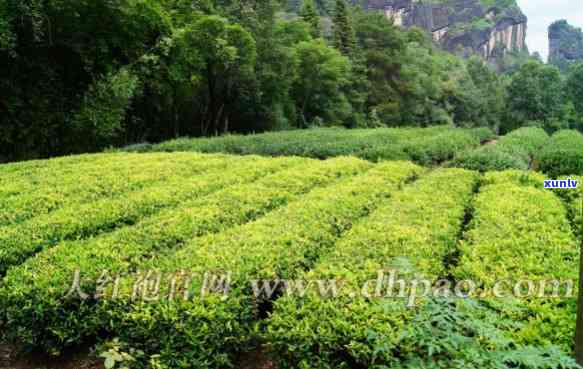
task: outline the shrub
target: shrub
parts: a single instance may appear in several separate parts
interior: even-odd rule
[[[108,309],[113,316],[121,317],[122,322],[118,328],[123,340],[134,344],[157,357],[166,364],[182,362],[202,368],[229,366],[234,353],[243,349],[253,342],[251,332],[254,322],[269,299],[252,300],[254,293],[249,281],[265,279],[271,280],[295,278],[300,270],[308,268],[322,255],[332,248],[335,242],[360,218],[366,215],[399,187],[403,182],[420,172],[420,168],[404,163],[388,163],[381,165],[361,176],[347,180],[330,188],[317,189],[301,199],[253,223],[213,236],[196,239],[172,256],[152,261],[149,265],[170,273],[182,270],[197,272],[212,272],[233,271],[229,296],[226,301],[221,301],[221,296],[213,295],[191,301],[174,301],[157,305],[133,304],[129,307],[122,304]],[[200,291],[202,281],[194,281],[189,291]],[[183,323],[173,329],[166,329],[178,321]]]
[[[143,156],[135,155],[129,155],[119,156],[113,160],[97,161],[92,166],[82,166],[60,170],[55,170],[51,173],[43,171],[21,181],[16,180],[11,184],[22,192],[16,196],[0,198],[0,205],[12,211],[0,212],[0,226],[18,224],[33,218],[41,216],[47,216],[60,209],[84,205],[89,202],[118,198],[171,178],[180,176],[182,171],[186,174],[199,172],[214,164],[221,163],[224,167],[228,164],[224,157],[208,157],[208,162],[200,163],[201,156],[191,155],[176,156],[172,161],[168,155]],[[37,181],[41,181],[34,191],[25,191],[28,186],[35,185]],[[43,176],[51,176],[51,180],[39,180]]]
[[[510,169],[516,169],[527,170],[529,166],[527,162],[520,158],[505,152],[494,146],[485,146],[475,150],[466,151],[456,156],[456,157],[450,164],[451,166],[456,167],[483,172],[492,171],[498,171]]]
[[[341,296],[328,299],[319,295],[316,290],[304,297],[288,296],[276,301],[275,310],[268,322],[268,330],[265,338],[282,368],[300,368],[315,367],[327,369],[352,366],[365,367],[384,367],[396,361],[398,353],[397,344],[410,321],[414,310],[406,309],[402,299],[381,298],[388,295],[384,289],[379,297],[371,288],[370,299],[359,294],[355,297],[351,292],[358,291],[367,281],[376,279],[378,271],[388,268],[398,270],[401,277],[424,276],[433,281],[446,274],[443,261],[454,249],[479,176],[474,173],[458,169],[445,169],[431,173],[397,193],[368,217],[359,222],[329,253],[323,255],[312,270],[303,274],[301,278],[307,280],[343,280]]]
[[[108,301],[103,301],[104,310],[97,309],[95,300],[69,300],[65,298],[70,280],[78,267],[83,273],[83,291],[96,291],[96,283],[104,269],[112,273],[130,273],[151,266],[164,257],[174,260],[171,251],[178,249],[194,237],[223,231],[229,228],[258,218],[315,187],[333,183],[370,168],[371,164],[356,159],[339,158],[326,162],[313,162],[309,165],[268,176],[251,184],[243,184],[225,189],[213,195],[188,202],[178,209],[166,211],[133,227],[127,227],[109,235],[84,241],[63,243],[18,267],[11,270],[5,279],[5,288],[0,289],[2,308],[8,318],[10,337],[33,346],[39,345],[48,349],[58,350],[73,343],[81,343],[83,339],[103,329],[109,313]],[[273,218],[272,224],[277,221],[282,232],[293,220],[293,211],[284,212],[286,217],[280,211],[260,220],[259,225]],[[181,257],[177,263],[201,261],[200,268],[212,265],[196,257]],[[391,178],[400,178],[405,174],[414,173],[412,165],[410,171],[395,169],[395,173],[385,174]],[[321,188],[314,194],[307,195],[306,201],[328,193],[329,188]],[[237,245],[233,244],[220,253],[225,256],[235,252]],[[314,206],[299,200],[292,210]],[[368,201],[350,210],[364,211],[363,206],[372,206]],[[30,309],[22,307],[22,298],[31,300]],[[389,191],[390,187],[371,190],[375,194]],[[232,237],[242,230],[238,228],[229,233]],[[261,225],[248,226],[256,230]],[[301,212],[295,217],[303,217],[305,213]],[[65,309],[69,318],[63,319]],[[375,172],[363,178],[371,178]],[[355,204],[349,200],[347,206]],[[330,217],[335,214],[329,209]],[[297,228],[302,224],[299,218]]]
[[[272,156],[287,156],[294,155],[322,159],[346,155],[352,155],[373,161],[388,160],[407,160],[411,158],[421,164],[438,164],[453,157],[457,151],[479,146],[480,142],[493,136],[492,131],[484,128],[472,129],[459,129],[446,126],[437,126],[428,128],[395,128],[361,129],[317,128],[304,130],[276,132],[244,136],[231,135],[213,138],[188,139],[184,138],[146,147],[128,147],[127,151],[145,150],[150,151],[196,151],[208,153],[252,154]]]
[[[479,140],[481,144],[482,143],[496,138],[496,134],[492,131],[492,129],[485,127],[482,127],[478,128],[471,129],[467,130],[472,134],[472,136]]]
[[[512,285],[521,280],[539,281],[543,280],[576,281],[578,276],[578,248],[568,220],[566,209],[556,195],[542,188],[542,179],[536,188],[533,182],[523,175],[501,173],[489,174],[475,202],[474,218],[460,245],[461,256],[454,274],[458,280],[470,279],[480,283],[480,287],[491,289],[497,281],[506,280]],[[508,334],[517,342],[525,344],[547,345],[557,344],[567,351],[571,350],[570,334],[574,331],[575,299],[542,298],[536,296],[519,300],[522,307],[520,313],[507,308],[512,299],[500,300],[497,308],[503,315],[512,316],[514,320],[523,324],[519,330],[509,330]]]
[[[176,207],[184,201],[191,200],[210,194],[229,185],[253,181],[262,176],[295,165],[303,164],[304,158],[269,160],[257,157],[249,158],[233,158],[230,162],[220,157],[206,156],[197,157],[190,154],[181,154],[191,168],[185,167],[182,173],[173,177],[165,176],[158,172],[159,178],[152,178],[151,187],[110,199],[100,199],[92,203],[66,207],[62,209],[14,226],[0,228],[0,242],[3,246],[0,250],[0,275],[4,274],[10,267],[20,264],[29,257],[43,250],[51,248],[62,241],[82,239],[115,229],[119,227],[135,223],[142,219],[157,213],[166,208]],[[173,172],[179,168],[180,156],[176,156],[174,166],[164,163],[168,171]],[[228,164],[236,166],[228,174],[224,172]]]
[[[409,154],[412,160],[423,165],[432,165],[439,164],[452,159],[456,153],[471,148],[479,146],[481,140],[464,130],[453,130],[433,137],[420,137],[404,144],[404,151]]]
[[[500,151],[522,159],[529,163],[532,159],[549,141],[549,137],[543,129],[532,127],[523,127],[511,132],[499,140],[497,147]]]
[[[553,135],[548,145],[538,156],[541,171],[553,177],[557,177],[563,175],[568,175],[583,174],[583,135],[577,131],[573,130],[560,131]]]
[[[515,130],[503,137],[494,145],[484,146],[474,150],[464,151],[458,154],[450,164],[452,166],[484,172],[492,170],[497,171],[513,169],[527,170],[530,166],[533,156],[547,143],[549,138],[545,131],[539,128],[527,127]]]

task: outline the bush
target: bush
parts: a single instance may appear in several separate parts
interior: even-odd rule
[[[149,143],[141,143],[132,145],[124,147],[124,151],[129,152],[144,153],[152,151],[152,149],[153,145]]]
[[[412,160],[423,165],[436,165],[452,159],[458,152],[479,146],[480,142],[479,138],[471,134],[469,130],[453,130],[431,137],[421,137],[405,144],[404,151],[409,154]]]
[[[456,167],[483,172],[490,171],[498,171],[510,169],[514,169],[527,170],[529,166],[527,162],[520,158],[512,155],[501,150],[495,146],[489,145],[491,146],[485,146],[479,149],[467,151],[460,154],[450,163],[451,166]]]
[[[527,280],[536,283],[545,280],[576,281],[578,277],[578,248],[564,206],[555,194],[542,188],[542,176],[537,176],[538,180],[530,180],[522,173],[487,174],[474,206],[474,217],[460,247],[459,265],[453,273],[457,280],[469,279],[478,282],[479,286],[490,290],[498,281],[505,280],[511,286],[518,281]],[[520,329],[509,329],[507,334],[518,343],[544,346],[555,344],[570,352],[576,312],[576,298],[562,299],[533,296],[529,298],[520,299],[521,311],[517,312],[508,306],[512,301],[512,297],[498,301],[497,310],[523,325]]]
[[[446,274],[443,261],[453,251],[479,177],[474,173],[458,169],[446,169],[433,172],[397,193],[368,217],[359,222],[328,254],[324,254],[313,269],[301,276],[303,280],[342,280],[342,295],[328,299],[319,295],[319,291],[313,291],[304,297],[284,297],[276,301],[274,312],[268,322],[268,330],[265,338],[282,368],[337,368],[357,366],[362,367],[384,367],[398,360],[398,343],[411,319],[414,309],[407,309],[402,299],[385,298],[387,291],[383,290],[380,297],[371,289],[369,298],[360,295],[361,288],[368,280],[376,280],[378,271],[388,268],[398,270],[402,277],[423,276],[435,281]],[[358,290],[357,298],[351,294]]]
[[[329,242],[335,238],[333,234],[345,224],[349,227],[351,217],[365,212],[404,180],[419,170],[411,164],[396,164],[375,169],[355,178],[348,178],[368,169],[373,165],[357,159],[339,158],[330,161],[309,163],[303,159],[305,165],[266,177],[251,184],[243,184],[227,188],[213,195],[188,202],[178,209],[166,211],[133,227],[127,227],[111,234],[89,240],[63,243],[18,267],[10,270],[0,291],[0,306],[10,339],[55,351],[76,344],[104,329],[113,331],[117,334],[136,334],[147,327],[131,326],[126,333],[114,324],[107,324],[114,319],[141,319],[139,315],[125,316],[125,309],[132,305],[130,285],[128,300],[118,301],[64,299],[75,271],[79,269],[83,271],[82,291],[97,292],[97,281],[105,269],[113,274],[133,273],[125,281],[133,281],[135,270],[147,270],[165,266],[170,268],[183,263],[192,263],[193,268],[212,272],[217,263],[232,261],[241,267],[242,271],[261,267],[247,257],[262,257],[271,263],[276,262],[270,258],[283,256],[268,247],[289,249],[287,240],[297,240],[297,248],[303,243],[301,236],[310,237],[313,232],[317,233],[310,244],[313,250],[323,242]],[[333,183],[343,180],[330,188],[320,188],[300,199],[296,199],[314,187]],[[243,245],[237,241],[245,239],[248,247],[255,245],[257,253],[245,253]],[[231,306],[209,306],[218,313],[223,310],[238,309],[237,304]],[[177,337],[179,331],[169,330],[169,338],[177,338],[189,342],[187,337]],[[294,199],[298,201],[261,218],[267,213]],[[160,332],[153,327],[148,340],[159,336]],[[227,229],[258,218],[262,219],[248,225]],[[216,244],[221,252],[204,252]],[[174,251],[182,247],[181,256],[174,258]],[[218,336],[225,334],[224,329],[216,326]],[[297,253],[295,262],[300,263],[304,256]],[[157,343],[148,350],[161,349]],[[212,345],[219,345],[222,339],[218,338]],[[268,269],[271,264],[267,263],[260,266]],[[25,307],[23,300],[33,301]],[[205,330],[202,326],[188,328]],[[119,303],[117,310],[110,305]],[[136,309],[150,309],[136,305]],[[194,354],[201,354],[202,346]],[[216,324],[228,324],[222,320]],[[192,254],[202,252],[198,257]],[[218,233],[215,237],[208,233]]]
[[[516,130],[501,138],[497,145],[498,149],[505,153],[524,160],[529,164],[532,159],[549,141],[549,136],[543,129],[532,127],[524,127]]]
[[[420,168],[403,162],[382,164],[360,176],[346,180],[329,188],[317,189],[298,201],[255,222],[214,236],[196,239],[174,255],[153,261],[147,265],[172,273],[180,270],[220,272],[227,270],[233,271],[231,282],[232,288],[226,301],[221,301],[219,296],[152,306],[134,304],[129,308],[115,307],[114,314],[121,314],[122,324],[117,328],[124,341],[131,342],[151,354],[158,354],[161,361],[169,364],[176,361],[194,363],[200,368],[228,366],[235,352],[243,349],[253,342],[251,331],[255,320],[270,301],[267,297],[253,300],[254,292],[250,286],[250,280],[271,280],[295,278],[302,269],[308,268],[322,255],[332,248],[335,242],[360,218],[366,215],[395,191],[405,181],[420,172]],[[190,291],[200,291],[201,281],[194,281]],[[178,321],[186,322],[173,329],[166,329]]]
[[[11,184],[11,188],[20,189],[20,193],[16,196],[7,196],[0,199],[1,206],[12,211],[0,213],[0,226],[19,224],[32,218],[46,215],[62,208],[80,206],[92,201],[124,195],[144,188],[151,184],[165,180],[173,176],[179,176],[181,171],[196,171],[198,167],[204,167],[205,163],[200,163],[196,161],[200,156],[190,154],[176,157],[173,163],[167,155],[160,154],[144,156],[127,154],[120,156],[110,155],[95,157],[95,161],[88,165],[75,168],[56,168],[52,171],[42,170],[42,174],[35,175],[28,178],[24,176],[16,176]],[[215,157],[209,159],[208,165],[221,161],[226,165],[224,158]],[[36,185],[35,191],[26,191],[27,186]],[[53,178],[46,180],[39,179],[44,175]]]
[[[492,170],[497,171],[512,169],[516,169],[525,170],[529,168],[533,157],[547,143],[549,138],[545,131],[539,128],[529,127],[525,127],[516,130],[503,137],[494,145],[484,146],[474,150],[466,151],[457,154],[455,158],[449,165],[484,172]]]
[[[580,132],[573,130],[560,131],[553,135],[547,147],[538,155],[538,159],[541,171],[552,177],[557,177],[563,175],[570,175],[583,174],[583,136]]]
[[[303,130],[265,133],[256,135],[241,136],[231,135],[213,138],[188,139],[184,138],[149,146],[128,147],[125,151],[195,151],[207,153],[251,154],[270,156],[300,156],[320,159],[351,155],[372,161],[393,160],[413,160],[421,164],[429,165],[438,164],[451,159],[458,151],[479,146],[480,142],[493,136],[492,131],[486,128],[470,129],[460,129],[444,126],[438,126],[427,128],[396,128],[358,129],[318,128]]]
[[[135,185],[141,182],[136,179],[145,180],[144,188],[135,188],[133,192],[124,192],[113,187],[106,188],[113,193],[111,198],[97,198],[91,203],[70,203],[58,210],[37,216],[23,223],[0,228],[0,276],[11,267],[21,263],[34,254],[52,247],[63,241],[89,237],[124,226],[133,224],[164,209],[175,207],[185,201],[208,195],[229,185],[253,181],[262,176],[301,163],[303,159],[279,159],[275,161],[257,157],[249,158],[234,158],[230,161],[220,156],[199,156],[187,153],[169,156],[156,165],[152,162],[149,163],[151,172],[148,176],[139,171],[135,174],[138,178],[127,177],[117,178],[117,183],[125,185]],[[237,166],[227,176],[224,171],[229,164]],[[99,188],[96,181],[90,185]],[[102,179],[94,175],[93,181]],[[148,159],[155,160],[149,153]],[[193,178],[198,179],[193,184]],[[56,197],[60,200],[65,197]]]
[[[474,137],[480,141],[480,143],[483,143],[487,141],[492,140],[496,138],[496,134],[492,131],[492,129],[485,127],[479,127],[481,128],[477,128],[469,130]]]

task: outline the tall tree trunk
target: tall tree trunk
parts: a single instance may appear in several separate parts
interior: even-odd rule
[[[225,114],[224,121],[223,130],[223,134],[228,134],[229,132],[229,115],[227,114]]]
[[[213,129],[214,133],[216,132],[217,107],[216,84],[213,67],[207,64],[207,77],[208,99],[209,97],[208,105],[207,114],[205,118],[204,136],[208,134],[210,129]]]
[[[217,136],[221,133],[223,115],[225,106],[224,104],[221,104],[218,109],[216,115],[213,125],[214,127],[214,131]]]

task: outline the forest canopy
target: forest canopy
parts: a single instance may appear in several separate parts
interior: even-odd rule
[[[537,125],[552,129],[579,124],[582,112],[576,99],[583,75],[575,68],[567,78],[554,68],[533,60],[515,67],[512,75],[499,74],[481,58],[464,59],[439,50],[429,35],[417,28],[406,30],[396,27],[382,13],[362,11],[343,0],[300,2],[298,14],[289,12],[288,4],[273,0],[0,0],[0,161],[15,160],[102,150],[107,147],[142,142],[157,142],[182,136],[206,136],[234,132],[243,133],[323,126],[365,127],[452,124],[466,127],[485,126],[505,132],[522,125]]]

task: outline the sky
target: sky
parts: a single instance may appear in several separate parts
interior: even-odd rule
[[[518,0],[519,5],[528,18],[527,44],[531,53],[538,51],[545,61],[548,56],[549,41],[548,40],[548,26],[555,21],[561,19],[565,19],[572,25],[583,29],[583,0]]]

